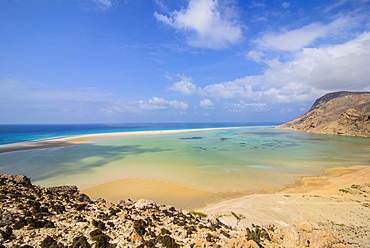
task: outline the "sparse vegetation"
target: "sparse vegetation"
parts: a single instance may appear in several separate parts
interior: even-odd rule
[[[91,238],[95,243],[96,247],[103,247],[107,244],[108,244],[109,237],[105,234],[99,229],[95,229],[94,231],[90,232],[90,236]]]
[[[241,220],[246,218],[244,217],[246,216],[244,216],[241,214],[237,214],[233,212],[231,212],[232,216],[234,216],[235,217],[237,221],[236,225],[238,225]]]
[[[231,227],[222,223],[218,218],[226,217],[235,218],[238,226],[245,216],[231,211],[226,215],[220,215],[216,218],[208,219],[206,214],[194,211],[186,212],[162,205],[157,205],[149,201],[145,207],[145,200],[136,202],[131,200],[123,201],[116,205],[100,199],[89,200],[85,195],[86,202],[80,202],[82,198],[74,187],[62,186],[51,190],[36,186],[30,188],[18,187],[13,177],[7,177],[10,184],[0,185],[0,192],[8,192],[15,196],[0,202],[4,204],[6,210],[0,209],[1,220],[13,220],[8,222],[2,222],[4,226],[0,228],[1,236],[8,247],[31,248],[36,247],[67,248],[130,247],[167,247],[171,248],[184,246],[195,247],[201,246],[206,247],[212,246],[223,247],[244,247],[248,239],[253,241],[261,247],[269,240],[269,231],[279,236],[279,229],[273,226],[268,228],[253,225],[248,230],[240,227]],[[350,190],[365,190],[366,188],[354,186]],[[17,190],[22,193],[16,194],[11,193]],[[369,204],[363,204],[364,207],[370,207]],[[47,230],[43,229],[48,227],[52,228]]]
[[[192,211],[189,212],[192,214],[198,216],[202,218],[206,218],[207,216],[207,214],[201,212],[197,212],[192,210]]]

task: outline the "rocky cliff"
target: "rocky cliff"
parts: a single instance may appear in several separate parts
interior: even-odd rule
[[[278,127],[278,128],[298,130],[315,133],[330,134],[336,134],[354,136],[370,137],[370,92],[336,92],[332,93],[329,93],[318,99],[315,102],[309,111],[301,116],[293,120]]]
[[[65,186],[46,188],[32,185],[30,179],[25,176],[0,175],[0,247],[16,247],[20,248],[45,247],[61,248],[66,247],[76,248],[97,247],[198,247],[243,247],[247,248],[272,247],[350,247],[331,233],[316,223],[307,221],[302,221],[290,226],[278,227],[271,225],[265,227],[255,226],[248,228],[231,227],[224,224],[217,219],[208,219],[202,213],[181,211],[169,206],[158,205],[148,200],[139,200],[135,202],[130,200],[122,201],[118,204],[109,203],[102,199],[91,199],[86,195],[80,193],[76,186]],[[237,218],[241,218],[238,214],[232,213]]]

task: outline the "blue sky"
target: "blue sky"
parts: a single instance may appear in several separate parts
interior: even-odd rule
[[[370,90],[370,0],[296,0],[292,1],[268,0],[243,1],[229,0],[77,0],[1,0],[0,8],[0,123],[95,123],[156,122],[282,122],[291,120],[308,110],[316,98],[326,93],[339,90],[360,91]]]

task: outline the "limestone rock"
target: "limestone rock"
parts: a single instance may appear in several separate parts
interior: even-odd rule
[[[287,226],[278,228],[273,231],[269,231],[272,243],[266,242],[271,244],[271,247],[284,247],[288,248],[301,247],[313,247],[317,248],[332,247],[347,247],[343,242],[332,233],[320,226],[316,222],[308,221],[301,221],[291,225]]]
[[[148,209],[157,207],[154,201],[143,199],[139,199],[134,205],[136,208],[141,209]]]
[[[336,92],[332,93],[329,93],[318,99],[315,102],[309,111],[301,116],[285,124],[278,126],[278,128],[298,130],[315,133],[330,134],[334,134],[354,136],[370,137],[370,92]]]
[[[249,229],[228,226],[216,219],[210,219],[198,216],[189,212],[178,210],[170,206],[158,205],[152,201],[143,199],[136,201],[128,200],[122,201],[117,205],[101,199],[90,200],[86,195],[81,194],[76,186],[64,186],[47,188],[31,185],[28,177],[20,176],[0,175],[0,247],[128,247],[228,247],[232,248],[285,247],[308,247],[338,247],[346,245],[316,223],[310,222],[300,222],[287,228],[264,227],[254,226]]]

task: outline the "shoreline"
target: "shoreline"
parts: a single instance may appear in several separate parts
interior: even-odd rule
[[[174,134],[196,132],[218,130],[229,129],[233,129],[248,128],[247,126],[245,127],[227,127],[207,128],[189,129],[167,130],[141,131],[120,132],[110,133],[102,133],[88,134],[69,136],[60,137],[43,139],[39,140],[30,141],[0,145],[0,153],[29,150],[36,149],[43,149],[61,147],[83,144],[93,143],[93,140],[98,139],[108,138],[125,137],[134,136],[153,135],[170,134]]]
[[[354,246],[350,247],[370,247],[370,228],[368,224],[370,221],[370,166],[354,166],[352,167],[338,167],[327,170],[327,174],[320,177],[304,177],[296,181],[295,187],[291,185],[277,193],[267,194],[256,194],[223,201],[198,210],[212,218],[217,218],[222,222],[230,226],[246,227],[250,227],[254,225],[261,226],[268,226],[272,224],[283,228],[295,225],[301,221],[316,223],[335,234],[336,236]]]
[[[327,169],[327,174],[322,176],[304,177],[298,179],[294,185],[288,185],[283,189],[275,193],[259,194],[253,194],[219,202],[198,210],[214,217],[218,217],[227,224],[232,225],[236,225],[236,219],[229,213],[233,212],[242,215],[245,219],[241,220],[239,225],[245,226],[249,226],[253,223],[259,225],[274,224],[285,226],[301,220],[309,220],[319,222],[331,221],[344,225],[353,225],[358,226],[365,225],[370,218],[369,204],[370,188],[370,166],[355,166],[351,167],[339,167]],[[363,187],[363,188],[369,187],[369,192],[351,192]]]
[[[349,187],[353,184],[363,184],[370,183],[370,166],[353,166],[351,167],[335,167],[325,170],[326,174],[319,176],[304,176],[295,180],[295,184],[286,184],[280,189],[265,189],[258,192],[250,191],[220,192],[212,192],[204,190],[195,189],[168,182],[153,179],[141,178],[134,178],[118,179],[81,190],[92,198],[103,198],[111,202],[117,203],[120,200],[124,200],[131,197],[133,200],[146,199],[153,200],[159,204],[174,205],[175,207],[187,210],[194,210],[204,211],[210,214],[216,214],[217,210],[220,214],[230,212],[230,206],[242,204],[264,198],[268,199],[288,195],[295,195],[299,196],[308,195],[333,196],[339,193],[339,189]],[[245,212],[241,208],[237,211]],[[260,206],[262,209],[266,206]],[[187,200],[191,198],[191,201]]]

